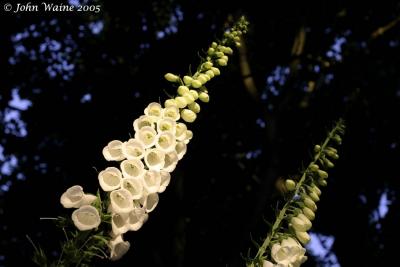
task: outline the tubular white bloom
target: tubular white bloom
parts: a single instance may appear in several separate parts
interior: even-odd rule
[[[282,264],[273,264],[272,262],[265,260],[263,262],[263,267],[288,267],[288,265]]]
[[[302,263],[308,258],[304,256],[306,250],[293,238],[289,237],[289,238],[282,240],[280,244],[279,243],[273,244],[271,251],[271,255],[274,261],[278,264],[282,264],[285,266],[298,266]]]
[[[145,145],[140,141],[132,138],[128,140],[129,141],[123,143],[122,147],[122,151],[124,155],[127,159],[139,159],[143,158],[145,149]]]
[[[114,261],[119,259],[128,251],[130,247],[130,243],[128,241],[124,241],[122,238],[122,235],[119,235],[109,241],[110,253],[110,260]]]
[[[96,196],[89,194],[85,194],[82,187],[78,185],[75,185],[66,190],[62,195],[60,199],[60,201],[64,208],[78,208],[84,205],[88,205],[95,201],[96,200]]]
[[[117,213],[127,213],[133,210],[133,200],[131,194],[128,190],[124,189],[117,189],[119,190],[112,191],[110,194],[110,198],[111,202],[112,210]]]
[[[114,167],[109,167],[99,173],[98,177],[101,188],[105,191],[112,191],[117,189],[120,188],[122,179],[122,174],[119,169],[118,169]]]
[[[165,191],[167,186],[169,185],[171,178],[171,176],[169,172],[165,171],[161,171],[160,173],[161,177],[161,183],[159,188],[158,193],[161,193]]]
[[[177,123],[176,126],[176,131],[175,136],[178,141],[182,141],[185,140],[186,136],[187,126],[183,123]]]
[[[163,169],[164,171],[171,172],[175,169],[177,164],[179,160],[178,155],[176,151],[173,151],[165,155],[165,163]]]
[[[141,198],[143,195],[143,186],[142,181],[141,179],[133,178],[124,178],[122,182],[122,188],[125,189],[130,192],[131,195],[133,200],[137,200]]]
[[[157,129],[158,133],[159,133],[167,131],[172,132],[174,135],[176,132],[176,121],[173,120],[169,118],[165,118],[161,120],[157,123]]]
[[[155,148],[153,149],[148,149],[145,154],[144,160],[146,164],[146,165],[150,170],[154,170],[158,171],[162,168],[164,167],[165,161],[165,153],[159,149]]]
[[[132,159],[130,160],[125,160],[121,162],[120,167],[122,171],[123,176],[126,178],[141,178],[144,174],[145,171],[143,162],[141,160],[137,159]]]
[[[122,142],[118,140],[114,140],[110,142],[109,142],[107,146],[103,149],[103,155],[107,161],[119,161],[124,159],[125,158],[123,154],[122,153]]]
[[[101,221],[99,214],[97,210],[97,209],[92,206],[88,205],[84,205],[72,213],[72,219],[75,225],[80,231],[84,231],[96,228],[100,225]]]
[[[140,229],[145,221],[147,221],[147,218],[148,216],[143,208],[137,208],[135,209],[129,213],[128,220],[128,224],[129,230],[136,231]]]
[[[172,132],[168,131],[166,131],[159,134],[158,133],[158,138],[156,143],[156,147],[166,153],[170,152],[174,150],[175,150],[176,142],[175,136]]]
[[[151,147],[155,144],[156,140],[157,133],[154,128],[147,126],[145,126],[135,133],[135,139],[136,139],[143,143],[146,149],[147,148]]]
[[[153,102],[146,107],[144,111],[145,115],[156,118],[156,119],[160,119],[161,118],[163,114],[162,115],[163,110],[161,105],[159,103]]]
[[[186,153],[187,151],[187,145],[183,142],[177,142],[175,147],[175,151],[177,152],[178,159],[181,160]]]
[[[126,233],[129,229],[129,225],[127,224],[128,216],[129,215],[125,214],[114,213],[112,216],[111,222],[112,226],[112,231],[113,235],[117,236]]]
[[[176,121],[179,120],[180,116],[179,110],[177,106],[169,106],[164,109],[164,118],[168,118],[172,119]]]
[[[154,128],[154,123],[155,121],[154,117],[149,116],[145,115],[143,115],[141,116],[133,122],[133,126],[136,133],[137,132],[142,128],[146,126],[153,128]]]
[[[147,213],[149,213],[154,210],[157,205],[159,201],[159,197],[157,193],[151,193],[153,194],[148,194],[146,197],[141,199],[142,205],[143,203],[143,208],[145,209]]]
[[[159,172],[155,171],[147,171],[144,176],[143,179],[143,186],[148,193],[154,193],[158,191],[161,184],[161,176]]]

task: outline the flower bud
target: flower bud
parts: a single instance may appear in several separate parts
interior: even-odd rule
[[[177,151],[178,160],[182,159],[183,157],[186,153],[187,149],[187,145],[183,142],[177,142],[175,149],[176,153]]]
[[[177,90],[178,94],[182,96],[187,93],[189,93],[189,88],[186,86],[180,85],[182,86],[179,86]]]
[[[84,205],[72,213],[72,219],[75,225],[80,231],[84,231],[96,228],[100,225],[101,221],[99,214],[96,208],[92,206],[88,205]]]
[[[189,103],[188,107],[190,110],[196,113],[199,113],[200,111],[200,105],[198,103],[194,102],[190,104]]]
[[[179,77],[178,76],[171,73],[166,73],[168,74],[164,74],[166,75],[164,76],[167,81],[171,82],[175,82],[179,81]]]
[[[315,214],[310,208],[306,207],[305,206],[302,210],[305,216],[310,220],[314,220],[315,218]]]
[[[207,70],[205,74],[209,76],[211,78],[213,78],[215,76],[214,72],[210,69],[208,70]]]
[[[296,236],[299,241],[304,245],[306,245],[310,240],[311,239],[308,233],[306,232],[304,232],[296,231]]]
[[[316,153],[320,152],[321,148],[320,145],[315,145],[314,148],[314,152]]]
[[[179,97],[175,97],[175,100],[177,104],[177,107],[181,109],[181,108],[185,108],[187,106],[187,102],[185,98],[181,96],[177,96]]]
[[[311,199],[315,202],[318,202],[320,199],[318,195],[314,192],[310,192],[309,195]]]
[[[175,100],[173,99],[168,99],[164,102],[164,106],[167,107],[173,106],[177,106],[177,104]]]
[[[239,42],[235,42],[236,47],[239,47],[237,48],[241,47],[241,43]]]
[[[319,185],[323,186],[327,186],[327,181],[323,179],[321,179],[318,181]]]
[[[206,76],[202,74],[200,74],[197,78],[197,80],[201,82],[202,84],[202,85],[206,83],[208,81]]]
[[[225,54],[232,55],[233,54],[233,50],[229,47],[225,47],[224,52]]]
[[[189,93],[193,96],[194,100],[197,100],[198,98],[198,92],[195,90],[190,90]]]
[[[304,214],[300,213],[297,217],[297,218],[301,219],[304,223],[306,227],[306,230],[308,230],[312,227],[312,223],[311,222]]]
[[[327,172],[322,170],[318,170],[317,172],[320,178],[324,179],[328,178],[328,173]]]
[[[216,57],[221,58],[225,55],[224,54],[223,52],[217,52],[215,53]]]
[[[196,115],[192,110],[188,109],[185,109],[181,111],[181,116],[183,120],[190,123],[194,121],[195,120],[197,116]]]
[[[288,191],[292,191],[295,190],[296,186],[296,182],[290,179],[288,179],[285,181],[285,185]]]
[[[216,61],[219,66],[226,66],[227,65],[227,61],[225,59],[219,58],[221,59],[217,59],[217,61]]]
[[[203,85],[202,82],[196,79],[194,79],[191,84],[193,88],[199,88]]]
[[[320,196],[322,192],[321,191],[318,187],[314,185],[312,188],[313,191],[319,196]]]
[[[334,139],[337,143],[338,144],[340,145],[342,142],[342,141],[341,137],[337,134],[336,133],[333,137],[333,141]]]
[[[310,170],[314,172],[318,171],[319,170],[319,166],[316,164],[311,164],[310,166]]]
[[[213,66],[212,62],[208,61],[207,60],[204,64],[203,62],[203,66],[205,70],[207,70],[211,69],[212,65]]]
[[[215,76],[221,75],[220,74],[220,70],[218,68],[214,67],[211,68],[211,69],[213,72]]]
[[[324,163],[327,168],[333,168],[334,166],[334,165],[329,159],[325,158],[323,158]]]
[[[177,123],[176,126],[176,131],[175,136],[178,141],[182,141],[184,140],[186,136],[187,126],[183,123]]]
[[[211,47],[210,47],[207,52],[208,55],[211,56],[215,53],[215,49]]]
[[[212,42],[211,47],[215,49],[216,47],[217,49],[218,44],[216,42]]]
[[[229,59],[227,55],[226,57],[225,55],[220,58],[224,60],[225,60],[227,63]]]
[[[188,93],[187,93],[184,95],[182,96],[185,98],[187,105],[188,105],[194,102],[195,100],[193,96],[189,91]]]
[[[204,92],[200,92],[199,94],[199,98],[202,102],[207,103],[209,102],[209,96],[208,94]]]
[[[184,76],[183,79],[184,84],[188,86],[192,83],[193,79],[192,77],[188,76]]]
[[[317,209],[317,207],[315,203],[310,197],[306,196],[305,196],[303,200],[306,207],[310,208],[312,211],[316,211]]]
[[[292,217],[290,222],[292,227],[297,231],[307,231],[309,229],[304,222],[300,218],[296,217]]]

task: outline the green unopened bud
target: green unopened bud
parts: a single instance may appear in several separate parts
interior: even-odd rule
[[[342,141],[341,137],[337,134],[336,133],[333,137],[333,141],[334,139],[337,143],[338,144],[340,145],[342,142]]]
[[[196,119],[197,115],[191,110],[187,109],[183,109],[181,112],[181,118],[185,121],[189,123],[193,122]]]
[[[212,69],[210,68],[214,65],[210,62],[208,61],[204,63],[203,64],[203,68],[206,70]]]
[[[194,102],[195,100],[191,93],[189,92],[188,92],[182,96],[185,98],[187,105],[188,105]]]
[[[207,53],[210,57],[211,56],[215,53],[215,49],[211,47],[211,48],[208,49]]]
[[[192,77],[188,76],[184,76],[183,79],[184,84],[188,86],[192,83],[193,79]]]
[[[195,90],[190,90],[189,93],[193,96],[194,100],[197,100],[198,98],[198,92]]]
[[[233,54],[233,50],[229,47],[225,47],[225,51],[222,51],[226,54],[231,55]]]
[[[187,93],[189,93],[189,88],[186,86],[179,86],[177,90],[178,94],[182,96]]]
[[[318,195],[314,192],[310,192],[309,195],[312,200],[316,202],[318,202],[320,199]]]
[[[193,80],[191,83],[192,87],[195,88],[199,88],[203,85],[202,84],[199,80],[195,79],[197,80]]]
[[[199,95],[199,99],[203,102],[208,103],[209,101],[209,96],[208,94],[204,92],[200,92]]]
[[[306,230],[308,230],[312,227],[312,223],[311,222],[305,215],[301,213],[301,214],[298,215],[297,218],[301,219],[304,223],[306,227]]]
[[[187,106],[187,102],[185,98],[181,96],[177,97],[175,97],[175,101],[177,105],[178,108],[185,108]]]
[[[166,108],[172,106],[177,106],[177,104],[175,100],[173,99],[167,99],[164,103],[164,105]]]
[[[320,152],[321,148],[320,145],[315,145],[314,148],[314,152],[316,153]]]
[[[338,149],[336,149],[332,147],[326,147],[326,150],[329,150],[334,152],[335,153],[339,152],[336,150]]]
[[[221,75],[220,74],[220,70],[218,68],[214,67],[211,68],[211,69],[213,72],[215,76]]]
[[[224,54],[223,52],[216,52],[215,55],[216,57],[221,58],[225,55]]]
[[[326,150],[325,152],[327,156],[331,157],[329,158],[337,159],[339,158],[338,153],[337,155],[334,151],[330,150]]]
[[[288,179],[285,181],[285,185],[288,191],[292,191],[295,190],[296,186],[296,182],[290,179]]]
[[[209,81],[211,78],[209,75],[205,74],[201,74],[198,76],[201,76],[205,78],[207,80],[205,81]]]
[[[216,47],[217,49],[218,44],[216,42],[212,42],[211,47],[215,49]]]
[[[323,158],[323,161],[326,167],[329,168],[333,168],[334,166],[334,165],[329,159],[325,158]]]
[[[303,200],[306,207],[310,208],[312,211],[316,211],[317,207],[315,203],[310,197],[306,196],[305,196]]]
[[[324,179],[320,179],[318,182],[318,184],[325,187],[326,185],[327,187],[327,181]]]
[[[197,77],[196,81],[197,79],[200,83],[201,82],[202,85],[206,83],[207,82],[207,78],[202,74],[201,74]]]
[[[240,42],[240,37],[239,36],[235,36],[234,39],[235,42]]]
[[[237,48],[241,47],[241,43],[239,42],[235,42],[236,47],[239,47]]]
[[[310,208],[306,207],[305,206],[302,210],[305,216],[310,220],[314,220],[315,218],[315,214]]]
[[[226,66],[227,65],[227,61],[221,58],[220,59],[216,59],[218,60],[216,61],[219,66]]]
[[[312,188],[312,189],[319,197],[322,193],[321,190],[316,186],[314,185]]]
[[[220,58],[223,59],[228,62],[229,59],[228,56],[224,55],[224,56]]]
[[[164,76],[167,81],[172,82],[178,82],[179,80],[179,76],[175,75],[171,73],[166,73],[168,74],[164,74],[166,75]]]
[[[200,111],[200,105],[198,103],[194,102],[188,105],[188,107],[189,109],[196,113],[199,113]]]
[[[328,178],[328,173],[322,170],[318,170],[317,172],[320,178],[324,179]]]
[[[207,75],[211,78],[213,78],[215,76],[214,72],[210,69],[211,70],[207,70],[205,74]]]
[[[307,232],[305,232],[295,231],[297,239],[304,245],[308,244],[311,239],[311,238]]]
[[[314,172],[318,171],[319,170],[319,166],[316,164],[311,164],[310,166],[310,170]]]

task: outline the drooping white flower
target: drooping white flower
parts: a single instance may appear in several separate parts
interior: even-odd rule
[[[143,208],[135,208],[134,210],[129,213],[127,224],[129,228],[129,230],[136,231],[140,229],[144,223],[146,221],[147,221],[148,216]]]
[[[143,207],[146,211],[148,213],[154,210],[157,205],[159,201],[159,197],[157,193],[150,193],[152,194],[148,194],[145,198],[144,196],[140,201],[143,206]]]
[[[123,143],[122,147],[122,151],[124,155],[127,159],[139,159],[143,158],[145,149],[145,145],[140,141],[132,138],[128,140],[129,141]]]
[[[273,245],[271,251],[271,255],[273,259],[276,263],[281,264],[287,266],[298,266],[302,263],[308,258],[304,256],[306,250],[293,238],[289,237],[281,241],[281,243],[277,243]]]
[[[158,134],[157,142],[155,143],[156,147],[166,153],[170,152],[174,150],[175,150],[176,142],[175,136],[172,132],[168,131],[166,131]]]
[[[150,116],[158,120],[159,119],[161,118],[163,114],[163,110],[160,104],[155,102],[152,102],[146,107],[144,111],[145,115]]]
[[[182,141],[185,140],[186,136],[187,126],[183,123],[177,123],[176,126],[176,131],[175,136],[178,141]]]
[[[137,132],[142,128],[147,126],[148,127],[154,128],[154,124],[155,120],[154,117],[149,116],[145,115],[143,115],[141,116],[133,122],[133,126],[136,133]]]
[[[128,190],[124,189],[120,189],[110,192],[110,196],[112,211],[116,213],[127,213],[134,209],[132,196],[131,194]]]
[[[165,162],[164,166],[162,170],[169,172],[171,172],[175,169],[177,164],[179,160],[178,155],[176,151],[172,151],[172,152],[165,154]]]
[[[263,262],[263,267],[288,267],[288,265],[282,264],[275,264],[269,261],[265,260]]]
[[[123,188],[127,190],[131,193],[132,197],[133,200],[137,200],[141,198],[143,195],[143,186],[142,181],[141,179],[133,178],[124,178],[122,182],[122,188]]]
[[[123,176],[126,178],[141,178],[144,174],[145,171],[143,162],[141,160],[137,159],[129,159],[131,160],[126,160],[122,161],[120,165],[122,172]]]
[[[89,194],[85,194],[82,187],[78,185],[75,185],[66,190],[62,195],[60,199],[61,204],[66,208],[78,208],[84,205],[89,205],[95,201],[96,200],[96,196]]]
[[[179,120],[180,116],[179,109],[177,106],[170,106],[165,108],[164,109],[164,118],[169,118],[176,121]]]
[[[122,238],[122,235],[118,235],[109,241],[110,253],[110,260],[114,261],[119,259],[128,251],[130,247],[130,243],[128,241],[124,241]]]
[[[161,177],[160,172],[156,171],[146,171],[145,175],[143,177],[143,186],[148,193],[153,193],[158,192],[159,188],[161,184]]]
[[[107,161],[119,161],[124,159],[125,157],[122,152],[122,142],[118,140],[112,140],[114,141],[110,141],[106,147],[104,147],[103,151],[103,155]]]
[[[177,142],[175,148],[176,153],[177,151],[178,159],[181,160],[186,153],[187,151],[187,145],[183,142]]]
[[[97,209],[92,206],[88,205],[84,205],[77,209],[72,213],[72,219],[75,225],[80,231],[84,231],[96,228],[100,225],[101,221],[99,214],[97,210]]]
[[[165,171],[161,171],[160,173],[161,179],[161,183],[159,188],[158,193],[161,193],[165,191],[167,186],[169,185],[171,178],[171,176],[169,172]]]
[[[157,133],[154,128],[153,128],[149,126],[145,126],[135,133],[135,139],[136,139],[143,143],[146,149],[147,148],[151,147],[156,143],[157,139]]]
[[[129,229],[129,225],[127,224],[128,216],[129,215],[125,214],[114,213],[112,216],[111,222],[112,226],[112,231],[113,235],[117,236],[126,233]]]
[[[172,132],[175,136],[176,128],[176,121],[171,119],[172,118],[165,118],[158,121],[157,125],[157,129],[158,133],[165,132],[165,131]]]
[[[165,153],[159,149],[155,148],[151,149],[148,149],[145,154],[144,159],[145,162],[147,167],[151,170],[159,171],[160,169],[164,167],[165,161]]]
[[[120,188],[122,180],[122,174],[119,169],[118,169],[114,167],[109,167],[99,173],[98,177],[101,188],[105,191],[111,191]]]

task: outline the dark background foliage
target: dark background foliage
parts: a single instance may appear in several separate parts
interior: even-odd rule
[[[322,247],[314,244],[305,266],[386,266],[396,261],[399,214],[399,175],[400,53],[399,1],[363,3],[344,1],[244,1],[191,1],[177,0],[116,2],[108,1],[53,1],[73,4],[100,5],[100,12],[33,12],[19,13],[5,12],[1,1],[0,59],[0,266],[29,266],[33,250],[26,238],[27,234],[51,255],[57,256],[62,235],[52,222],[38,218],[70,214],[59,203],[59,197],[70,185],[81,184],[88,193],[97,191],[97,172],[108,166],[101,154],[102,147],[113,139],[127,139],[132,132],[132,122],[149,102],[164,100],[173,90],[163,78],[165,72],[184,73],[199,62],[197,52],[205,49],[236,16],[245,14],[252,25],[245,38],[246,48],[235,54],[220,76],[209,85],[211,102],[204,106],[196,123],[191,126],[194,136],[187,154],[173,174],[170,186],[160,197],[159,205],[143,228],[126,236],[132,244],[130,252],[119,262],[97,261],[95,266],[245,266],[242,258],[252,246],[251,238],[258,242],[269,230],[263,219],[271,221],[280,194],[275,185],[278,178],[293,176],[308,162],[313,144],[321,142],[330,126],[341,116],[348,125],[338,164],[330,174],[329,185],[323,192],[313,230]],[[239,67],[244,63],[250,64],[250,76]]]

